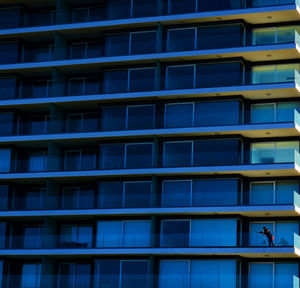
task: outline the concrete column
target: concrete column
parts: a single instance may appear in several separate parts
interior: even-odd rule
[[[65,96],[66,92],[66,88],[65,90],[66,84],[66,78],[64,73],[60,71],[55,68],[53,68],[52,71],[52,82],[53,80],[51,92],[51,97],[60,97]]]
[[[158,207],[159,202],[158,199],[159,201],[158,193],[158,189],[157,185],[158,185],[157,177],[158,176],[154,175],[152,177],[152,184],[151,203],[151,207]]]
[[[50,116],[49,131],[51,134],[62,133],[65,131],[65,126],[64,115],[63,111],[53,104],[50,104]]]
[[[51,210],[52,209],[58,209],[59,207],[59,203],[60,195],[59,186],[55,181],[48,179],[46,181],[46,198],[45,209]]]
[[[49,141],[48,144],[48,161],[47,165],[48,171],[58,171],[62,170],[63,166],[63,155],[61,147],[57,144],[53,142]]]
[[[156,284],[157,280],[155,268],[155,260],[156,262],[155,256],[151,255],[149,258],[149,288],[153,288],[158,287]]]
[[[46,249],[48,249],[57,248],[58,240],[58,236],[57,225],[56,221],[48,217],[45,217],[44,220],[44,235],[42,243],[42,247]]]
[[[163,51],[164,42],[163,27],[161,23],[158,23],[157,26],[157,40],[156,51],[159,53]]]
[[[161,90],[162,87],[161,82],[162,84],[161,77],[162,73],[161,72],[161,63],[158,59],[156,63],[156,68],[155,83],[155,90]]]
[[[48,257],[44,256],[42,256],[42,260],[41,277],[41,286],[39,287],[47,288],[51,288],[56,287],[56,278],[55,261],[52,259]]]
[[[155,215],[151,215],[151,232],[150,243],[150,247],[154,248],[157,247],[158,241],[158,237],[157,232],[158,234],[157,227],[157,216]]]
[[[57,0],[56,5],[56,24],[62,24],[70,22],[71,18],[71,9],[67,2],[64,0]]]
[[[54,59],[57,60],[61,60],[68,59],[69,54],[69,50],[68,43],[67,39],[58,32],[55,32],[54,43]]]
[[[154,144],[153,151],[153,167],[155,168],[159,167],[159,141],[157,136],[154,136],[153,139],[153,146]]]
[[[157,3],[157,15],[159,16],[164,14],[163,7],[164,9],[164,1],[162,0],[158,0]]]

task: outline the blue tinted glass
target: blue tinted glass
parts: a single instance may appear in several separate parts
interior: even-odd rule
[[[191,127],[193,126],[194,107],[193,103],[182,103],[174,104],[166,104],[165,109],[165,127],[168,128]]]
[[[76,267],[76,278],[75,280],[76,284],[76,288],[89,288],[91,285],[91,265],[89,264],[77,264]]]
[[[232,139],[228,140],[211,140],[195,141],[194,158],[194,165],[200,166],[211,165],[230,165],[239,164],[239,160],[240,150],[239,140]]]
[[[276,108],[276,121],[279,122],[293,122],[294,120],[294,111],[299,109],[299,103],[295,102],[291,102],[289,103],[277,103]]]
[[[127,129],[132,130],[145,129],[149,129],[154,128],[154,107],[153,105],[149,105],[141,106],[143,105],[139,106],[128,106],[128,111],[127,118],[128,116],[127,123]]]
[[[159,280],[159,288],[187,288],[189,287],[188,282],[189,284],[189,261],[185,260],[163,260],[165,261],[160,261]]]
[[[202,27],[198,28],[197,35],[197,49],[212,49],[221,48],[238,47],[242,45],[242,25],[223,25],[225,26]],[[199,1],[202,3],[210,3],[210,1]],[[222,0],[222,3],[226,1]]]
[[[156,49],[156,39],[157,35],[156,31],[146,32],[147,31],[143,32],[131,33],[131,54],[140,54],[155,53]]]
[[[124,107],[104,107],[103,109],[102,107],[101,118],[101,122],[102,130],[106,131],[115,130],[124,130],[125,128],[126,112],[126,108]]]
[[[189,65],[187,66],[171,66],[167,67],[166,89],[179,89],[194,88],[194,76],[195,69],[194,65]]]
[[[13,134],[13,125],[14,115],[15,114],[6,112],[8,113],[3,112],[5,113],[0,113],[0,136],[8,136]]]
[[[192,162],[192,142],[168,142],[164,144],[163,165],[165,167],[170,167],[191,166]]]
[[[17,63],[18,61],[18,56],[19,58],[18,51],[19,49],[18,44],[17,44],[11,43],[13,44],[0,44],[0,64],[4,64]]]
[[[7,210],[8,208],[8,200],[9,186],[4,184],[2,185],[0,185],[0,210]],[[4,234],[0,234],[1,235],[2,235]]]
[[[150,237],[151,221],[142,221],[139,220],[135,221],[124,221],[123,226],[123,234],[124,232],[123,245],[125,247],[149,247],[150,245]]]
[[[4,222],[0,222],[0,248],[3,249],[5,248],[6,232],[6,223]]]
[[[102,169],[119,169],[124,168],[124,145],[122,144],[105,144],[100,147],[101,156],[100,160]]]
[[[130,91],[150,91],[155,89],[155,77],[156,71],[155,73],[155,68],[148,68],[144,69],[134,69],[130,70]]]
[[[276,182],[275,189],[275,203],[278,204],[292,204],[294,201],[294,192],[299,193],[299,182],[297,181],[279,181],[281,182]]]
[[[193,185],[193,206],[215,206],[236,205],[238,204],[239,182],[237,179],[205,179],[203,180],[194,180]]]
[[[126,168],[147,168],[152,167],[152,144],[130,144],[126,145]]]
[[[110,93],[127,92],[128,90],[128,73],[127,69],[122,71],[114,71],[104,72],[104,85],[103,90],[104,88],[104,93]]]
[[[107,18],[110,19],[118,19],[129,18],[130,16],[131,0],[108,0],[107,3]]]
[[[16,95],[16,78],[0,78],[0,99],[3,100],[10,99],[14,99]]]
[[[149,270],[148,265],[149,265],[147,261],[123,261],[122,264],[121,286],[123,288],[135,288],[148,287],[149,272],[147,271]]]
[[[199,12],[204,11],[223,10],[238,9],[242,8],[242,0],[216,0],[206,1],[198,0],[198,10]]]
[[[251,123],[271,123],[275,121],[275,116],[274,118],[275,112],[275,105],[273,104],[266,104],[260,105],[262,104],[258,104],[256,105],[252,105],[251,114]]]
[[[224,125],[232,125],[240,123],[240,101],[219,101],[217,102],[200,102],[196,104],[196,126],[203,126]]]
[[[173,207],[190,206],[191,204],[191,188],[192,182],[190,181],[164,181],[163,184],[162,202],[161,205],[165,207]]]
[[[119,287],[120,275],[120,261],[118,260],[101,260],[96,262],[96,268],[97,274],[95,275],[97,285],[95,286],[98,287],[108,287],[110,288]]]
[[[170,29],[168,32],[168,37],[167,50],[170,51],[181,51],[194,50],[195,48],[195,32],[196,32],[195,28],[189,28],[185,29]]]
[[[294,233],[299,234],[299,223],[295,221],[296,222],[276,222],[275,225],[275,231],[274,240],[277,246],[294,246]]]
[[[270,204],[274,204],[274,184],[272,183],[252,183],[251,185],[250,198],[250,204],[257,205]]]
[[[169,6],[169,14],[178,14],[191,13],[195,12],[196,8],[196,0],[169,0],[168,4]]]
[[[225,86],[230,86],[241,85],[242,73],[242,67],[241,63],[223,63],[219,64],[209,64],[197,65],[196,80],[196,87],[204,87]]]
[[[124,190],[125,195],[124,199],[125,203],[124,202],[124,207],[129,208],[135,208],[139,207],[143,208],[152,206],[151,205],[151,182],[127,182],[129,183],[125,183],[125,192]]]
[[[0,10],[0,28],[3,29],[8,28],[12,28],[19,27],[20,26],[22,22],[21,17],[21,8],[3,8],[1,9]]]
[[[249,287],[250,288],[264,287],[265,288],[273,288],[273,263],[250,263]]]
[[[128,55],[129,53],[129,34],[123,34],[125,35],[120,34],[122,35],[115,35],[107,36],[105,39],[105,55],[107,56],[111,56]]]
[[[299,277],[298,279],[299,273],[299,264],[297,263],[275,263],[275,288],[296,287],[300,286],[299,285]],[[295,285],[297,282],[298,286]],[[294,282],[296,279],[296,283]]]
[[[98,247],[102,247],[106,248],[111,247],[123,247],[123,222],[121,221],[98,221],[97,228],[97,242],[96,246]]]
[[[157,13],[157,0],[133,0],[132,6],[133,4],[132,11],[132,17],[140,17],[155,16]]]
[[[119,208],[123,206],[123,183],[121,182],[103,182],[98,184],[98,208]]]
[[[189,247],[190,222],[191,221],[179,221],[173,220],[171,221],[163,221],[162,223],[161,240],[161,247]]]

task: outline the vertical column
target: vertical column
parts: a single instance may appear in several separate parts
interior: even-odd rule
[[[42,247],[46,249],[57,248],[57,224],[55,220],[48,218],[50,217],[45,217],[44,220],[44,235],[42,243]]]
[[[155,256],[151,255],[149,258],[149,288],[153,288],[158,287],[157,282],[157,273],[155,268],[156,266],[156,261]]]
[[[48,161],[47,165],[48,171],[58,171],[62,170],[62,162],[63,156],[61,147],[57,144],[53,142],[49,141],[48,144]]]
[[[157,39],[156,52],[158,53],[163,52],[163,45],[164,41],[163,36],[163,27],[161,23],[158,23],[157,26]]]
[[[158,233],[157,228],[157,216],[155,215],[151,215],[151,232],[150,243],[150,247],[154,248],[157,247],[159,238],[157,234]]]
[[[159,16],[164,14],[164,1],[162,0],[157,0],[157,15]]]
[[[56,287],[56,278],[55,261],[46,256],[42,256],[42,260],[41,277],[41,286],[39,287],[48,288]]]
[[[57,60],[63,60],[68,58],[68,43],[66,38],[62,35],[56,31],[55,33],[54,42],[54,59]]]
[[[159,204],[158,199],[159,201],[158,192],[158,182],[157,177],[158,176],[154,175],[152,177],[152,183],[151,200],[151,207],[158,207]]]
[[[161,90],[162,88],[162,84],[161,86],[162,81],[161,76],[162,78],[161,67],[161,63],[158,59],[156,63],[156,68],[155,83],[155,90]]]
[[[59,186],[55,181],[48,179],[47,178],[46,185],[46,198],[45,209],[48,210],[54,209],[58,209],[59,205],[59,194],[60,196],[59,190]]]
[[[55,68],[53,68],[52,71],[52,81],[53,81],[51,93],[51,97],[61,97],[65,95],[65,88],[66,78],[64,73],[60,71]]]
[[[68,23],[71,19],[70,20],[71,13],[71,9],[67,2],[64,0],[57,0],[56,5],[56,24],[61,24]]]
[[[64,115],[63,111],[53,104],[50,104],[50,116],[49,131],[51,134],[62,133],[63,133],[65,129]]]
[[[157,136],[154,136],[153,139],[153,167],[155,168],[159,167],[159,141]]]

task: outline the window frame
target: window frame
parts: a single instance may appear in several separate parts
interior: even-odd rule
[[[177,102],[179,103],[173,102],[175,103],[165,103],[164,108],[164,128],[166,129],[170,129],[175,128],[177,127],[167,127],[167,106],[172,106],[181,105],[192,104],[193,108],[192,121],[192,126],[190,127],[195,127],[195,121],[196,103],[194,102]],[[185,127],[180,127],[183,128]]]
[[[133,108],[140,107],[153,107],[153,112],[152,123],[152,127],[154,127],[149,129],[154,129],[155,127],[155,122],[156,106],[155,104],[140,104],[138,105],[126,105],[125,118],[125,130],[137,130],[135,129],[130,129],[128,128],[129,112],[128,110],[133,107]],[[141,130],[146,130],[144,129],[146,128],[142,129]],[[121,105],[120,107],[122,107]],[[137,129],[139,130],[141,129]]]
[[[195,64],[184,64],[182,65],[168,65],[166,68],[166,75],[165,84],[166,90],[177,90],[188,89],[192,89],[196,88],[196,79],[197,65]],[[169,68],[173,68],[175,67],[193,67],[194,72],[193,75],[193,87],[191,88],[179,88],[173,89],[175,88],[170,89],[168,86],[169,74]]]
[[[131,88],[130,84],[131,80],[131,71],[146,70],[154,70],[155,74],[154,75],[154,85],[155,87],[155,83],[157,75],[157,68],[152,66],[153,67],[149,67],[133,68],[129,68],[128,71],[128,79],[127,88],[127,92],[140,93],[145,91],[132,91]],[[134,0],[130,0],[132,1]]]
[[[176,28],[172,28],[168,29],[167,34],[167,39],[166,52],[171,53],[175,52],[176,51],[169,51],[170,39],[170,31],[187,30],[194,30],[194,46],[193,50],[180,50],[176,52],[187,51],[190,51],[197,50],[197,47],[198,27],[194,26],[196,27],[188,27]],[[169,3],[172,0],[168,0]],[[197,1],[196,1],[197,3],[199,2]]]
[[[146,53],[132,54],[132,35],[135,34],[155,33],[156,35],[156,43],[157,45],[157,41],[158,35],[157,30],[148,30],[144,31],[131,31],[129,34],[129,55],[142,55]],[[133,4],[133,0],[131,0],[132,2]],[[152,52],[151,54],[153,54]]]

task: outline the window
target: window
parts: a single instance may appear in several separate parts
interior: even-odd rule
[[[157,14],[157,1],[155,0],[132,0],[132,17],[143,17],[156,16]]]
[[[34,81],[33,82],[33,86],[32,97],[35,98],[44,98],[52,96],[50,94],[52,85],[52,81],[50,80],[36,80]]]
[[[130,34],[117,34],[115,35],[110,35],[105,37],[105,56],[115,56],[128,55],[129,53],[129,44]]]
[[[89,170],[96,169],[96,151],[94,150],[70,150],[65,152],[65,170]]]
[[[168,0],[168,10],[169,14],[177,14],[192,13],[196,12],[196,4],[197,0]]]
[[[130,221],[98,221],[97,228],[97,247],[101,247],[105,248],[110,247],[150,247],[150,234],[151,222],[138,220],[136,221],[132,220]]]
[[[82,22],[87,22],[89,18],[89,8],[87,7],[84,7],[80,8],[74,8],[73,11],[73,22],[77,23]]]
[[[4,275],[3,266],[3,261],[0,261],[0,288],[4,287],[3,286],[3,273]]]
[[[7,242],[6,244],[7,237],[7,233],[8,227],[6,226],[8,226],[6,222],[0,222],[0,233],[1,231],[0,238],[0,248],[3,249],[7,248]]]
[[[160,260],[159,277],[159,288],[170,288],[174,287],[183,288],[188,288],[207,287],[208,282],[210,288],[233,288],[238,287],[238,266],[239,262],[235,260]]]
[[[48,46],[44,46],[36,47],[35,50],[34,54],[35,56],[35,62],[40,62],[49,61],[53,60],[54,46],[52,45],[46,45]]]
[[[180,142],[166,142],[164,143],[163,164],[164,167],[178,167],[191,166],[192,164],[192,160],[193,142],[191,141],[182,141]]]
[[[15,78],[0,78],[0,99],[3,100],[12,99],[16,98],[17,84],[17,79]],[[0,10],[0,15],[1,13],[1,8]]]
[[[19,61],[19,44],[17,43],[0,43],[0,56],[1,56],[0,60],[0,64],[9,64],[18,63]]]
[[[61,248],[92,248],[93,230],[92,226],[90,225],[62,225],[61,230],[60,244]]]
[[[161,223],[161,240],[160,238],[161,247],[172,247],[176,248],[189,247],[190,245],[190,220],[163,220]]]
[[[67,119],[66,123],[67,127],[66,131],[69,133],[89,132],[93,132],[98,130],[98,115],[95,113],[73,113],[67,115]]]
[[[293,162],[295,153],[299,153],[299,145],[298,141],[286,141],[284,142],[275,142],[253,143],[251,145],[251,163],[254,164],[280,163],[286,163]]]
[[[280,64],[278,65],[254,66],[252,69],[252,84],[277,83],[276,82],[280,83],[285,82],[293,82],[295,77],[295,71],[299,71],[299,64]]]
[[[32,115],[29,123],[24,123],[25,133],[28,133],[34,135],[43,134],[47,134],[50,120],[50,115]],[[28,126],[28,130],[26,129]]]
[[[291,4],[294,3],[290,0],[253,0],[252,5],[254,7],[268,6],[277,5]]]
[[[101,169],[119,169],[124,168],[124,159],[125,157],[124,144],[102,144],[100,147],[100,161]]]
[[[103,107],[101,111],[101,124],[102,130],[107,131],[124,130],[126,126],[126,120],[125,122],[126,116],[126,107],[117,106],[115,107]]]
[[[131,143],[125,145],[126,153],[125,167],[128,168],[149,168],[153,166],[153,144],[151,143]]]
[[[275,182],[252,182],[250,186],[250,204],[254,205],[287,204],[294,204],[294,193],[299,193],[299,181],[277,181]]]
[[[119,19],[130,18],[131,14],[131,0],[108,0],[107,3],[107,18],[110,19]]]
[[[166,89],[183,89],[194,88],[195,86],[195,65],[181,65],[179,66],[169,66],[167,67],[166,82]]]
[[[20,26],[22,22],[21,9],[22,8],[16,7],[13,7],[9,8],[1,8],[0,11],[0,27],[1,29],[10,28],[15,28]]]
[[[127,121],[126,125],[128,130],[149,129],[150,129],[154,128],[155,114],[154,115],[155,112],[154,105],[137,105],[133,106],[127,106]]]
[[[136,68],[134,69],[130,69],[129,72],[130,77],[129,84],[129,90],[134,92],[143,91],[148,91],[155,90],[155,81],[156,69],[154,68]]]
[[[196,49],[196,28],[182,28],[180,29],[170,29],[168,30],[168,34],[167,51],[185,51],[192,50]]]
[[[140,32],[133,32],[131,33],[130,52],[132,55],[141,54],[146,54],[155,53],[156,51],[156,41],[157,35],[156,31],[144,31]],[[146,1],[144,0],[143,1],[139,0],[143,5],[144,8],[145,6]],[[156,1],[154,0],[147,0],[150,1]],[[132,1],[136,1],[138,0],[134,0]]]
[[[273,222],[270,221],[266,222],[250,222],[250,233],[249,242],[250,246],[269,246],[268,239],[258,232],[263,231],[263,227],[269,229],[274,237],[274,244],[278,246],[294,246],[294,233],[299,234],[299,226],[298,222],[289,222],[285,221],[279,222]]]
[[[149,288],[149,262],[146,260],[97,260],[96,263],[95,287],[104,287],[135,288]]]
[[[12,112],[1,112],[0,115],[0,136],[8,136],[13,135],[14,129],[14,113]]]
[[[21,288],[40,288],[41,268],[41,264],[23,264],[22,268],[21,283]]]
[[[91,265],[87,263],[60,263],[59,266],[58,284],[58,288],[87,288],[91,287]]]
[[[165,127],[168,128],[192,127],[193,127],[194,123],[194,103],[168,103],[170,104],[165,104]]]
[[[46,188],[40,187],[29,187],[26,192],[25,205],[27,210],[30,210],[43,209],[44,205],[44,198],[46,194]]]
[[[146,208],[151,206],[151,181],[139,181],[137,182],[103,182],[99,183],[98,203],[98,208],[136,208],[140,207],[142,208]]]
[[[2,149],[4,148],[0,149],[0,172],[9,172],[11,167],[11,150],[9,149]]]
[[[103,89],[104,93],[117,93],[128,92],[128,70],[121,70],[119,71],[108,71],[104,72],[104,87]]]
[[[80,209],[93,208],[94,206],[94,189],[90,187],[66,187],[63,189],[62,202],[62,209]]]
[[[263,262],[257,263],[253,262],[249,264],[249,288],[263,287],[270,288],[283,288],[288,286],[293,287],[294,282],[296,277],[298,283],[299,272],[298,263],[278,262]]]
[[[86,42],[84,43],[73,43],[71,46],[71,59],[83,59],[87,57],[87,44]]]
[[[191,204],[192,180],[175,180],[173,181],[169,180],[167,181],[163,181],[162,196],[162,206],[165,207],[179,207],[190,206]]]
[[[24,229],[24,248],[27,249],[38,248],[42,248],[43,226],[25,226]]]
[[[68,95],[71,96],[84,95],[85,93],[85,78],[73,78],[69,79],[69,86]]]
[[[34,152],[30,153],[29,157],[29,162],[28,171],[30,172],[34,172],[47,171],[48,153],[43,151],[39,151],[41,152]]]
[[[9,185],[5,184],[1,184],[0,187],[0,208],[1,212],[3,210],[8,210],[9,196]]]

